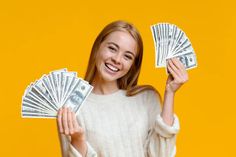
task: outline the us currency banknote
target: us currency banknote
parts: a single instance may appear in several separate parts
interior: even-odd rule
[[[78,112],[84,102],[91,92],[93,88],[89,83],[81,78],[77,77],[77,72],[71,72],[66,69],[60,69],[51,72],[47,75],[44,74],[40,79],[28,85],[22,97],[22,104],[21,113],[22,117],[27,118],[56,118],[59,109],[64,106],[69,107],[76,113]]]
[[[176,25],[168,23],[159,23],[151,26],[151,30],[153,38],[155,50],[155,66],[158,68],[165,67],[167,66],[166,62],[169,58],[173,58],[175,57],[179,59],[184,65],[187,70],[190,69],[197,67],[197,59],[192,45],[189,39],[185,33],[185,32],[180,29]]]

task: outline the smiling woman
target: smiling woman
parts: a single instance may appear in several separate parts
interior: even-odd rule
[[[141,66],[143,53],[143,43],[140,34],[134,26],[124,21],[116,21],[106,26],[97,37],[93,45],[86,74],[85,79],[95,87],[83,106],[77,116],[68,108],[63,108],[58,111],[58,123],[61,140],[63,156],[84,157],[111,157],[115,156],[120,157],[173,157],[176,152],[175,144],[176,140],[176,135],[179,130],[179,122],[177,117],[173,111],[174,98],[175,92],[179,89],[181,85],[187,81],[187,73],[180,61],[171,58],[168,62],[168,69],[170,73],[166,83],[163,108],[161,111],[160,97],[157,91],[151,85],[139,86],[137,84]]]
[[[127,32],[117,31],[112,33],[103,41],[98,50],[96,65],[97,69],[97,75],[95,75],[95,79],[98,80],[104,80],[104,81],[116,84],[117,79],[123,77],[128,72],[134,61],[136,54],[136,42]]]
[[[131,62],[131,66],[128,73],[123,77],[122,77],[117,80],[118,88],[121,89],[128,89],[127,91],[127,95],[132,95],[136,91],[140,91],[143,89],[149,89],[147,88],[153,89],[155,89],[150,86],[139,86],[141,87],[135,89],[135,91],[131,92],[137,84],[138,78],[140,71],[143,53],[143,44],[142,39],[137,29],[132,25],[123,21],[118,21],[110,24],[105,27],[98,36],[95,41],[92,50],[87,70],[85,77],[86,80],[92,84],[93,79],[94,80],[96,72],[98,69],[96,67],[96,60],[99,55],[101,55],[101,53],[99,53],[99,49],[106,44],[107,41],[107,45],[111,52],[121,52],[117,54],[124,56],[122,57],[123,61],[124,59],[129,60],[129,64]],[[120,56],[113,56],[113,63],[115,58]],[[120,36],[116,38],[116,34]]]

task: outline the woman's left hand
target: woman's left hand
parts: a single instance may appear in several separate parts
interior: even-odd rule
[[[167,69],[169,72],[170,73],[167,79],[166,84],[166,92],[168,92],[175,93],[182,85],[188,81],[188,74],[183,64],[176,58],[172,58],[167,61]]]

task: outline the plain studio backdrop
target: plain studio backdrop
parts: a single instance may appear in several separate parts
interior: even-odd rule
[[[184,0],[174,1],[147,0],[143,1],[132,0],[106,1],[84,1],[80,0],[66,1],[51,0],[33,1],[10,1],[0,1],[0,63],[1,69],[0,92],[1,107],[0,112],[0,152],[1,156],[48,157],[60,156],[60,148],[56,128],[56,119],[21,119],[21,98],[27,85],[39,78],[45,73],[65,67],[72,71],[77,71],[80,77],[84,76],[92,45],[97,35],[106,24],[119,19],[126,20],[132,23],[139,29],[144,41],[144,55],[139,84],[152,84],[163,94],[167,75],[164,69],[156,69],[154,65],[154,47],[150,25],[160,22],[167,22],[175,24],[183,30],[190,39],[197,55],[198,68],[189,71],[190,81],[176,93],[175,112],[179,117],[181,122],[181,130],[177,138],[177,157],[209,157],[236,156],[235,149],[236,136],[235,115],[235,65],[236,51],[235,47],[236,27],[236,6],[233,0],[225,0],[220,2],[212,0],[207,1],[203,0],[195,1]]]

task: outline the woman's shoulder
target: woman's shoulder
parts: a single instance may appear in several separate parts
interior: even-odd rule
[[[146,110],[149,115],[150,112],[150,114],[154,112],[157,113],[159,113],[161,109],[161,98],[159,94],[156,90],[150,89],[147,89],[143,90],[132,96],[130,97],[133,97],[133,102],[134,100],[136,104],[144,110],[142,111]]]
[[[126,91],[126,95],[129,96],[135,96],[142,97],[144,99],[156,98],[160,100],[161,102],[161,96],[157,89],[154,87],[150,85],[138,85],[140,86],[136,86]]]
[[[160,101],[161,99],[160,94],[156,91],[151,89],[147,89],[143,91],[137,94],[144,99],[146,101],[154,101],[152,100]]]

